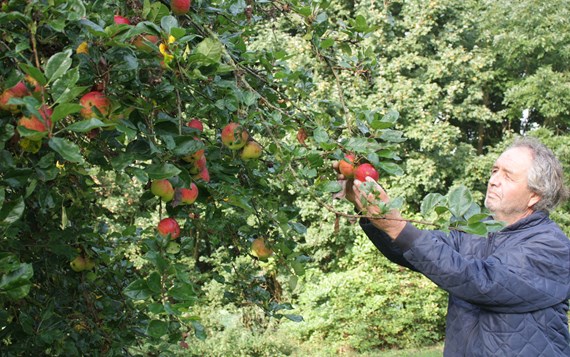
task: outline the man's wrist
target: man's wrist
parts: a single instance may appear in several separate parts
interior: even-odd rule
[[[393,240],[397,238],[404,229],[406,225],[406,221],[398,219],[382,218],[374,218],[369,220],[375,227],[383,231]]]
[[[412,224],[407,221],[403,229],[393,241],[397,246],[399,246],[402,251],[406,251],[410,249],[414,243],[422,234],[422,230],[417,228]]]

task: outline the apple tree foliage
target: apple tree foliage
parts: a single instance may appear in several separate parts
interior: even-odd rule
[[[258,308],[268,317],[301,321],[287,299],[311,258],[297,248],[311,223],[303,219],[296,201],[300,195],[341,216],[331,197],[341,189],[330,164],[350,151],[379,168],[382,176],[413,175],[412,165],[402,166],[400,154],[431,151],[435,160],[446,160],[436,150],[444,144],[449,152],[457,140],[459,126],[468,125],[467,139],[457,153],[468,157],[470,145],[498,142],[474,134],[501,121],[504,107],[494,111],[483,93],[465,89],[465,79],[480,89],[488,88],[497,74],[489,69],[497,56],[488,45],[481,51],[471,51],[481,45],[468,29],[472,21],[449,2],[430,2],[429,6],[406,6],[401,2],[375,7],[369,2],[343,4],[323,1],[195,1],[187,15],[173,15],[169,1],[2,1],[0,16],[0,89],[3,93],[24,81],[27,95],[9,98],[0,114],[0,340],[3,353],[15,355],[22,351],[50,355],[153,353],[165,346],[206,338],[205,328],[193,309],[204,302],[201,286],[215,280],[224,286],[223,300]],[[428,222],[444,229],[461,229],[482,234],[497,227],[480,223],[483,213],[468,188],[443,184],[427,187],[427,196],[417,207]],[[237,122],[264,148],[261,159],[245,160],[221,143],[220,130],[229,122]],[[152,180],[168,179],[176,189],[195,183],[200,191],[197,201],[188,206],[160,200],[149,191]],[[110,108],[83,118],[79,99],[89,91],[101,91],[110,101]],[[503,103],[522,103],[543,108],[539,113],[560,123],[564,112],[542,105],[539,97],[522,97],[513,89]],[[176,218],[183,232],[177,241],[157,234],[156,225],[164,217]],[[556,67],[544,65],[518,88],[524,93],[542,75],[560,81]],[[22,126],[21,116],[41,118],[45,107],[52,109],[50,121],[37,119],[48,129],[41,132]],[[266,263],[251,253],[251,242],[263,237],[274,253]],[[208,176],[198,175],[186,157],[204,149]],[[79,255],[95,265],[77,272],[69,264]],[[185,125],[195,117],[204,124],[203,132]],[[128,18],[131,24],[115,24],[114,14]],[[520,69],[514,68],[500,74],[513,76]],[[422,27],[410,22],[422,18]],[[395,207],[405,200],[394,198]]]

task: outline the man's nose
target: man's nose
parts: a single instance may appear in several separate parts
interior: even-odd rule
[[[498,176],[499,176],[498,174],[494,174],[490,176],[489,181],[489,185],[492,186],[497,186],[499,184],[500,180]]]

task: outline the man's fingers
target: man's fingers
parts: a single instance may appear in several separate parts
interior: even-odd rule
[[[367,176],[366,179],[367,182],[370,182],[374,184],[374,191],[378,192],[378,196],[376,196],[382,200],[382,201],[387,203],[390,200],[389,197],[386,192],[380,184],[376,181],[370,177]]]

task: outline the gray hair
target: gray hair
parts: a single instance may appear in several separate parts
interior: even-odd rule
[[[564,178],[562,166],[560,162],[551,150],[535,138],[529,137],[518,137],[507,149],[517,148],[521,147],[530,149],[533,156],[533,162],[528,173],[528,186],[530,190],[540,196],[541,199],[532,207],[534,211],[544,210],[548,212],[567,199],[569,195],[569,191],[564,182]]]

